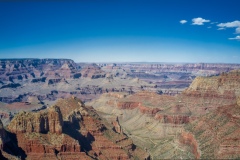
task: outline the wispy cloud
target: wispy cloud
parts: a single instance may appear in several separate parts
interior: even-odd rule
[[[216,30],[225,30],[227,28],[219,28]]]
[[[240,40],[240,36],[237,36],[233,38],[229,38],[229,40]]]
[[[181,20],[180,23],[183,24],[187,23],[187,21],[185,20]]]
[[[217,26],[221,28],[236,28],[235,32],[238,33],[240,33],[240,21],[237,20],[232,22],[222,23],[218,24]]]
[[[204,23],[209,22],[211,21],[209,20],[207,20],[200,17],[196,18],[193,18],[192,21],[193,22],[192,25],[204,25]]]
[[[236,33],[240,33],[240,27],[239,27],[237,28],[236,29]]]

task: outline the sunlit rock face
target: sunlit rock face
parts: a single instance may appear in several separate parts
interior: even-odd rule
[[[16,138],[13,142],[22,150],[22,156],[24,156],[28,159],[79,159],[121,159],[142,158],[149,159],[149,154],[134,145],[132,140],[127,137],[123,132],[120,125],[117,120],[112,124],[105,121],[97,114],[94,108],[85,106],[83,102],[75,97],[73,96],[67,99],[61,99],[56,102],[56,104],[42,111],[34,112],[20,112],[14,117],[8,126],[9,134]],[[15,148],[16,151],[12,150],[13,153],[17,152],[18,148]],[[0,130],[0,133],[5,133]]]

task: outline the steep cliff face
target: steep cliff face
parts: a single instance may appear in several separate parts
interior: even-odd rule
[[[36,113],[26,112],[21,112],[16,116],[15,116],[11,122],[11,125],[8,126],[8,129],[12,132],[17,134],[18,133],[34,133],[32,132],[39,133],[45,133],[49,132],[52,133],[61,134],[62,133],[62,129],[63,121],[61,113],[59,107],[55,106],[48,108],[48,111],[44,111]]]
[[[183,94],[190,96],[197,96],[214,97],[218,98],[219,97],[223,99],[237,100],[236,99],[236,95],[240,95],[240,70],[236,70],[228,73],[224,73],[219,76],[209,77],[197,77],[192,83],[189,87],[189,88],[184,91]]]
[[[148,158],[148,154],[143,152],[141,149],[137,148],[129,138],[120,130],[118,130],[122,126],[118,126],[118,129],[107,122],[103,123],[102,119],[97,113],[94,108],[90,107],[86,107],[81,101],[73,97],[67,101],[63,100],[59,100],[56,105],[60,106],[62,113],[64,121],[68,120],[72,123],[67,127],[69,128],[64,128],[64,131],[69,133],[70,135],[74,133],[70,133],[74,128],[79,127],[79,131],[80,135],[75,135],[79,141],[82,146],[83,150],[87,151],[88,155],[95,158],[100,159],[131,159],[131,155],[136,158],[139,157],[143,157]],[[117,129],[117,130],[113,130],[113,127]]]
[[[226,73],[224,73],[219,76],[206,78],[196,78],[187,90],[183,92],[183,97],[188,96],[191,100],[194,96],[196,99],[202,96],[205,103],[205,108],[210,110],[205,114],[201,116],[195,121],[193,121],[185,126],[185,129],[193,140],[191,140],[191,145],[195,148],[200,151],[199,158],[227,159],[238,158],[240,157],[239,141],[240,111],[239,99],[240,91],[240,71],[239,70]],[[184,135],[182,135],[180,139],[184,142]],[[210,109],[208,107],[210,103],[212,105]],[[196,155],[196,149],[192,150]]]
[[[46,110],[33,113],[26,112],[22,112],[15,116],[8,126],[9,131],[16,136],[18,146],[23,150],[27,157],[27,159],[90,159],[131,159],[131,157],[144,157],[148,158],[148,154],[136,147],[133,143],[123,132],[117,133],[112,130],[113,126],[108,123],[105,125],[94,109],[91,107],[87,107],[78,99],[74,97],[67,99],[60,99],[54,106],[50,107]]]

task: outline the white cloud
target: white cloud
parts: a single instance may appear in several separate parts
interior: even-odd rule
[[[236,33],[240,33],[240,21],[237,20],[232,22],[222,23],[218,24],[217,26],[221,28],[236,28]]]
[[[213,27],[209,26],[206,28],[210,28],[209,29]]]
[[[240,27],[239,27],[237,28],[236,29],[236,33],[240,33]]]
[[[193,23],[191,24],[196,25],[204,25],[204,23],[209,22],[211,21],[209,20],[207,20],[200,17],[196,18],[193,18],[192,21]]]
[[[185,20],[181,20],[180,23],[183,24],[187,23],[187,21]]]
[[[240,36],[239,35],[233,38],[229,38],[229,40],[240,40]]]
[[[221,23],[216,26],[221,27],[226,27],[230,28],[235,27],[239,27],[240,25],[240,21],[232,21],[234,22]]]
[[[219,28],[216,30],[225,30],[227,28]]]

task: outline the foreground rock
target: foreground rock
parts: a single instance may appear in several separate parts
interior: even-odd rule
[[[95,110],[91,107],[87,107],[78,99],[74,97],[70,97],[72,98],[59,100],[55,105],[50,107],[46,110],[34,113],[28,112],[21,112],[15,116],[8,126],[8,130],[16,137],[16,143],[22,150],[22,155],[16,155],[29,159],[69,159],[67,160],[76,159],[124,159],[143,158],[148,159],[149,155],[144,151],[134,145],[132,141],[123,133],[118,133],[113,130],[114,127],[99,117]],[[11,151],[13,154],[16,149]],[[2,149],[4,152],[4,147]]]

